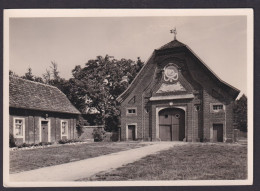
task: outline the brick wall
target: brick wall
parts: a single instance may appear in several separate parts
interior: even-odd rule
[[[228,98],[222,98],[218,99],[213,97],[208,91],[204,90],[203,93],[203,114],[204,118],[203,123],[203,131],[204,139],[211,141],[210,136],[210,131],[212,127],[213,129],[213,124],[223,124],[224,137],[224,141],[230,142],[232,141],[233,133],[233,102]],[[212,112],[212,104],[214,103],[218,103],[223,104],[225,108],[224,111],[218,112]]]
[[[161,107],[167,107],[186,106],[186,141],[210,141],[212,135],[210,134],[214,124],[223,124],[224,137],[224,141],[232,141],[233,133],[233,104],[231,96],[226,92],[227,88],[221,85],[221,83],[217,82],[215,77],[194,55],[189,52],[176,52],[172,51],[171,55],[167,55],[167,53],[154,57],[146,64],[145,68],[138,77],[138,83],[133,84],[125,99],[121,104],[121,139],[123,142],[126,138],[127,124],[136,123],[137,125],[137,138],[155,141],[159,137],[156,134],[156,108]],[[152,96],[158,96],[156,92],[162,83],[162,71],[165,65],[170,62],[175,63],[180,68],[179,77],[179,81],[187,91],[185,92],[172,92],[169,94],[176,94],[191,93],[196,97],[193,99],[170,100],[173,102],[173,106],[169,106],[169,101],[147,101]],[[225,105],[225,110],[222,112],[212,112],[210,108],[212,103],[219,103]],[[126,110],[129,107],[137,107],[137,116],[126,116]],[[135,96],[135,103],[128,102]],[[216,91],[216,95],[212,92]],[[222,95],[219,99],[218,95]]]
[[[141,78],[134,89],[121,104],[120,110],[121,112],[121,140],[124,141],[127,139],[126,136],[127,125],[129,124],[136,123],[137,125],[137,139],[149,139],[149,129],[146,127],[149,127],[149,113],[146,113],[145,109],[143,108],[144,106],[144,101],[145,97],[144,92],[146,87],[148,87],[153,77],[153,74],[149,73],[143,71],[140,78]],[[127,108],[131,108],[132,107],[136,107],[137,111],[137,115],[127,116],[126,113]],[[155,70],[156,65],[151,64],[146,67],[146,70],[152,71]],[[135,95],[135,101],[134,103],[130,102],[130,101]],[[145,127],[142,125],[145,124]]]

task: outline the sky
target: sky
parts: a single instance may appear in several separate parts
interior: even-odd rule
[[[219,78],[239,89],[243,93],[247,94],[247,27],[246,16],[150,16],[148,17],[94,17],[72,18],[11,18],[9,26],[9,49],[10,69],[19,75],[23,75],[31,66],[33,75],[40,76],[51,66],[51,61],[55,61],[58,65],[58,69],[61,77],[68,79],[72,77],[71,72],[76,65],[84,66],[89,59],[94,59],[98,56],[110,55],[117,59],[125,58],[135,60],[139,57],[144,61],[148,60],[154,50],[173,40],[173,36],[170,32],[175,26],[177,30],[177,40],[189,46]]]

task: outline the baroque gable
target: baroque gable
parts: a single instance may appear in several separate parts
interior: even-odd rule
[[[184,68],[184,64],[179,64],[179,62],[171,59],[158,64],[157,69],[157,79],[154,84],[153,86],[152,93],[153,96],[162,96],[184,94],[188,94],[192,93],[194,89],[192,85],[186,80],[182,73],[182,68]]]

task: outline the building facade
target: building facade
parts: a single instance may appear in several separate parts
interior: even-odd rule
[[[202,60],[186,45],[176,40],[174,40],[155,51],[130,85],[117,99],[120,103],[121,109],[121,140],[175,141],[191,141],[232,142],[233,138],[233,103],[239,93],[239,90],[226,83],[216,76]]]
[[[9,133],[14,136],[16,144],[28,143],[51,142],[57,142],[62,139],[73,139],[77,138],[76,121],[80,112],[73,106],[65,95],[56,87],[15,77],[9,77]]]

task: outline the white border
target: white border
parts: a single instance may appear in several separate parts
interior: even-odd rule
[[[247,69],[248,115],[248,180],[215,180],[171,181],[132,181],[108,182],[104,181],[100,182],[24,182],[9,182],[9,147],[8,142],[9,132],[9,128],[3,128],[3,139],[3,179],[4,186],[19,187],[53,187],[76,186],[74,187],[83,186],[178,186],[183,185],[187,186],[204,185],[209,185],[213,186],[220,185],[251,185],[253,182],[253,76],[253,9],[248,9],[244,8],[242,9],[130,9],[86,9],[88,10],[80,9],[21,9],[13,10],[15,9],[4,10],[4,68],[3,77],[4,88],[3,95],[4,99],[3,104],[4,110],[3,114],[4,122],[3,121],[4,127],[9,127],[9,80],[8,76],[9,70],[9,18],[34,17],[93,17],[119,17],[162,16],[236,16],[234,15],[243,16],[247,16]]]

